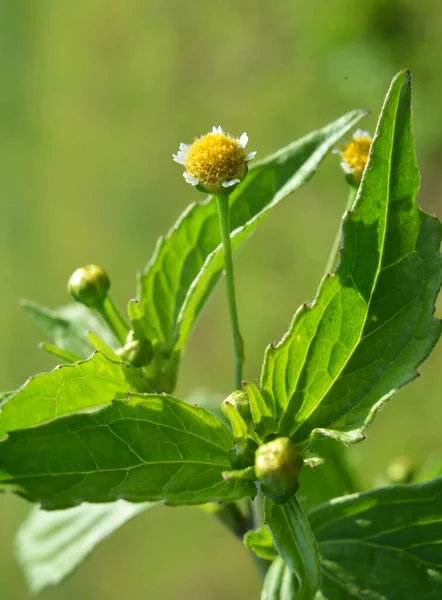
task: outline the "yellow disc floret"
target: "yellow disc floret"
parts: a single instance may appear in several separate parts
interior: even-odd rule
[[[219,126],[213,128],[211,132],[195,140],[192,145],[181,144],[178,152],[173,157],[175,161],[183,165],[185,169],[184,176],[187,182],[203,191],[215,194],[222,193],[230,193],[245,176],[248,170],[247,162],[256,156],[256,152],[246,153],[245,149],[248,139],[247,134],[243,133],[239,138],[234,138],[227,134]]]
[[[246,154],[238,141],[228,136],[218,133],[210,133],[195,141],[188,149],[187,158],[185,165],[186,170],[189,174],[198,179],[200,183],[205,187],[212,186],[218,187],[224,182],[232,181],[236,179],[241,180],[244,176],[247,170],[246,159]]]
[[[356,176],[361,176],[367,163],[372,139],[369,135],[362,131],[360,135],[355,135],[351,141],[345,145],[340,154],[342,161],[342,166],[345,171]]]

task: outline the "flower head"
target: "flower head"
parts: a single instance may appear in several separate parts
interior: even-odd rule
[[[255,157],[256,152],[246,153],[245,149],[248,139],[247,133],[243,133],[240,138],[234,138],[227,134],[219,127],[213,127],[211,132],[195,140],[192,145],[180,144],[178,153],[173,155],[173,159],[185,167],[184,177],[187,183],[197,187],[202,191],[210,193],[230,193],[233,189],[245,176],[248,170],[247,162]]]
[[[368,132],[359,129],[354,132],[352,140],[345,145],[340,153],[341,159],[341,166],[345,173],[354,177],[355,179],[360,180],[361,177],[368,159],[372,138]]]
[[[77,269],[71,276],[68,282],[68,290],[75,300],[91,308],[101,305],[106,297],[110,287],[110,280],[108,275],[104,269],[96,265],[92,264]]]

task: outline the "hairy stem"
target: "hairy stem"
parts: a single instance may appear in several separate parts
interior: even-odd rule
[[[244,345],[242,337],[240,333],[236,302],[234,282],[233,265],[230,235],[229,197],[226,195],[216,195],[220,226],[221,237],[224,251],[224,255],[227,295],[233,339],[233,343],[235,360],[235,372],[234,381],[235,389],[239,390],[241,387],[244,356]]]

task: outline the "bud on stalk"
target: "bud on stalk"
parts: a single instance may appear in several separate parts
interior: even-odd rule
[[[255,456],[255,470],[257,478],[261,481],[261,489],[262,493],[276,504],[283,504],[293,496],[297,491],[299,487],[298,476],[303,464],[303,458],[299,451],[289,438],[285,437],[280,437],[259,447]]]

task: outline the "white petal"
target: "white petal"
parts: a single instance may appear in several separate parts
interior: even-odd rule
[[[240,147],[245,148],[248,142],[248,136],[246,132],[244,132],[240,137],[238,140]]]
[[[212,134],[216,134],[218,133],[222,135],[224,135],[224,132],[221,126],[215,127],[215,125],[212,129]]]
[[[183,175],[187,183],[192,184],[190,185],[194,186],[198,185],[199,181],[199,180],[187,172],[184,172]]]
[[[190,145],[184,143],[180,143],[179,150],[185,152],[187,151],[190,146]]]
[[[253,151],[249,153],[248,153],[245,160],[248,161],[254,159],[257,153],[257,151]]]
[[[230,181],[226,181],[222,183],[222,187],[226,188],[234,185],[240,182],[240,179],[234,179]]]
[[[370,133],[368,131],[360,130],[362,129],[357,129],[353,134],[353,139],[355,139],[361,137],[367,137],[371,138],[372,137]]]
[[[344,172],[348,174],[352,174],[354,171],[354,169],[350,167],[347,163],[343,162],[341,162],[340,165]]]
[[[341,150],[339,148],[335,147],[332,150],[332,154],[340,154],[341,152]]]
[[[180,149],[177,154],[173,154],[173,160],[178,163],[183,165],[186,163],[187,159],[187,154],[183,152]]]

